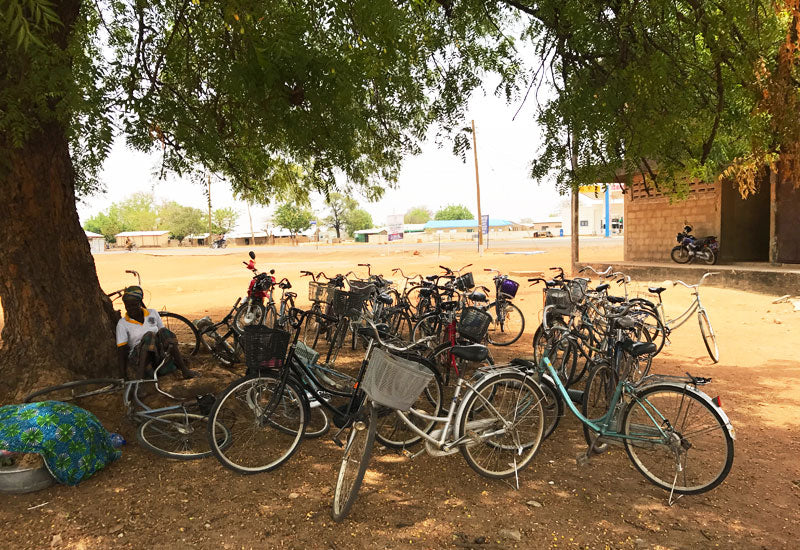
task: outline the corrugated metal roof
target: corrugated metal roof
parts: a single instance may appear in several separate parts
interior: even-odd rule
[[[478,227],[478,221],[474,219],[470,220],[432,220],[426,223],[424,227],[426,229],[464,228],[471,228]],[[510,221],[498,219],[492,219],[490,216],[489,221],[489,226],[492,227],[507,226],[514,224]]]
[[[156,231],[132,231],[122,232],[115,235],[115,237],[123,237],[146,236],[159,236],[170,233],[169,231],[163,230],[158,230]]]
[[[100,234],[95,233],[90,231],[86,231],[85,229],[85,233],[88,239],[89,238],[104,238],[104,236]]]
[[[355,231],[354,234],[379,234],[388,231],[386,227],[382,227],[380,228],[373,228]]]
[[[196,234],[194,234],[186,236],[185,239],[194,240],[199,239],[203,239],[208,238],[209,234],[210,233],[205,233],[201,234],[194,235]]]
[[[268,237],[267,233],[264,231],[257,231],[253,232],[245,231],[241,232],[229,233],[225,235],[225,239],[249,238],[253,238]]]

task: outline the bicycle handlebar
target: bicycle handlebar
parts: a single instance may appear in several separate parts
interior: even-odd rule
[[[383,347],[396,352],[401,353],[409,351],[422,345],[437,339],[437,335],[431,335],[414,342],[407,346],[397,346],[388,343],[382,340],[375,324],[366,316],[361,315],[361,320],[363,321],[371,328],[374,335],[374,339]]]
[[[697,288],[701,286],[706,277],[719,274],[719,272],[706,272],[701,278],[697,284],[693,285],[689,285],[681,280],[677,280],[673,282],[673,286],[675,286],[679,283],[686,287],[691,289],[693,288]]]

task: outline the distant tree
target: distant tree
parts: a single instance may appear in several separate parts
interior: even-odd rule
[[[199,233],[205,228],[203,211],[199,209],[181,205],[173,201],[162,204],[158,209],[159,229],[170,230],[170,236],[177,239],[182,242],[184,238],[188,235]]]
[[[330,215],[324,219],[324,222],[336,230],[337,238],[341,238],[341,229],[345,227],[347,218],[354,210],[358,209],[358,202],[351,197],[338,193],[330,193],[327,204]]]
[[[83,228],[88,231],[102,234],[107,242],[111,243],[115,242],[115,235],[124,230],[123,224],[118,215],[118,208],[114,209],[110,208],[106,213],[101,212],[90,218],[85,222]]]
[[[352,237],[356,231],[367,229],[373,227],[373,223],[371,215],[365,210],[360,208],[355,208],[357,209],[351,210],[344,221],[344,227],[348,234],[348,235]]]
[[[124,231],[143,231],[156,229],[158,224],[158,214],[153,195],[148,193],[139,192],[132,195],[117,205],[118,209],[118,214],[125,228]],[[115,205],[112,205],[111,210],[113,210]]]
[[[470,210],[465,206],[461,205],[448,205],[437,211],[434,220],[469,220],[474,219],[474,217]]]
[[[420,224],[425,223],[432,218],[432,213],[426,206],[417,206],[409,209],[404,216],[404,223],[411,224]]]
[[[307,229],[311,226],[311,222],[314,218],[314,214],[310,209],[295,202],[285,202],[278,206],[273,216],[273,223],[285,229],[289,230],[294,239],[298,233]]]
[[[212,212],[212,233],[225,234],[234,229],[240,214],[231,208],[220,208],[222,209],[217,209]]]

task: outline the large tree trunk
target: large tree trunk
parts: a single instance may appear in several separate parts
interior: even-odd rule
[[[31,135],[25,146],[10,152],[11,165],[0,202],[0,299],[4,318],[0,351],[0,402],[10,400],[30,389],[72,378],[116,375],[112,320],[108,314],[108,300],[100,289],[88,241],[79,223],[75,202],[74,175],[65,132],[58,124],[52,123]]]

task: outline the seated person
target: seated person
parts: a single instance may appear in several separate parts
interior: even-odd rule
[[[145,308],[143,302],[143,290],[138,286],[131,286],[125,289],[122,298],[127,314],[118,321],[116,329],[116,339],[120,370],[125,379],[128,366],[132,367],[135,379],[142,379],[160,364],[167,352],[169,352],[175,365],[179,368],[184,378],[199,376],[197,372],[188,369],[187,361],[180,353],[176,336],[165,327],[157,311]]]

